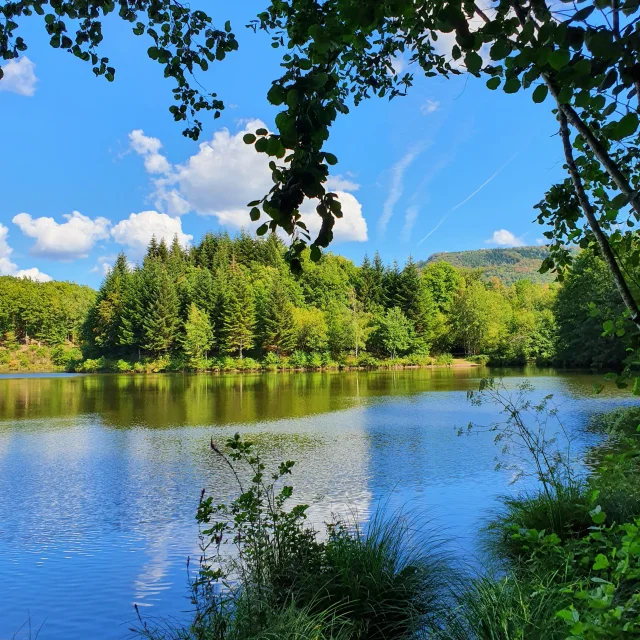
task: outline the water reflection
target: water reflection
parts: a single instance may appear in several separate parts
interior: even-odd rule
[[[193,519],[200,489],[205,487],[221,500],[236,490],[228,473],[207,447],[210,436],[219,441],[239,430],[257,442],[268,464],[291,458],[297,461],[293,479],[296,499],[311,504],[310,517],[319,526],[334,514],[352,510],[365,518],[382,499],[391,509],[405,505],[416,513],[425,512],[469,554],[477,521],[508,488],[509,474],[493,472],[495,449],[488,434],[459,439],[453,427],[492,419],[494,407],[473,408],[466,402],[466,390],[476,388],[481,371],[472,369],[234,376],[185,375],[0,378],[0,572],[3,578],[3,596],[0,600],[0,638],[11,637],[31,612],[34,625],[47,618],[41,637],[69,640],[91,637],[116,638],[125,636],[134,601],[162,615],[176,615],[187,608],[185,558],[197,553],[197,532]],[[584,445],[595,436],[584,431],[585,416],[630,399],[612,389],[597,397],[591,392],[595,377],[532,371],[513,373],[506,381],[514,386],[526,375],[535,375],[539,394],[555,393],[562,402],[565,422]]]

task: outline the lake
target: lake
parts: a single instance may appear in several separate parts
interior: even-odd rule
[[[136,602],[144,616],[181,616],[188,607],[186,557],[199,555],[194,514],[202,487],[223,498],[233,491],[231,480],[208,448],[211,437],[218,442],[238,431],[256,441],[267,461],[296,460],[293,481],[296,501],[312,504],[311,519],[320,525],[335,513],[349,512],[364,520],[383,501],[389,510],[403,507],[428,519],[466,561],[476,557],[476,527],[495,508],[497,496],[513,490],[510,471],[494,471],[496,450],[489,433],[458,437],[454,430],[473,421],[488,423],[498,412],[493,406],[473,407],[466,399],[467,390],[476,389],[486,369],[468,368],[394,371],[236,375],[64,375],[0,376],[0,639],[26,638],[40,630],[39,640],[113,639],[129,637]],[[631,401],[631,395],[609,385],[597,396],[592,387],[603,379],[593,375],[529,369],[504,373],[510,386],[530,377],[536,396],[553,392],[565,426],[583,448],[599,437],[586,428],[590,415]]]

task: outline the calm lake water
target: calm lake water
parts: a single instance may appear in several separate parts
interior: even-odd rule
[[[188,608],[186,558],[199,555],[194,513],[202,487],[223,498],[233,489],[228,475],[210,453],[209,438],[220,441],[238,431],[252,437],[270,461],[296,459],[295,498],[312,505],[311,518],[319,524],[348,509],[364,520],[382,500],[391,509],[402,507],[425,514],[466,560],[474,557],[476,525],[496,506],[496,497],[512,490],[509,473],[494,471],[496,450],[488,433],[457,438],[454,427],[464,427],[471,420],[486,424],[498,411],[492,406],[473,407],[466,399],[466,390],[477,388],[482,369],[440,369],[403,371],[222,376],[165,374],[144,376],[0,376],[0,639],[25,638],[41,627],[39,640],[111,639],[129,637],[136,602],[147,616],[179,616]],[[630,401],[630,395],[608,387],[598,396],[593,391],[597,376],[540,370],[507,372],[506,383],[514,386],[526,376],[534,383],[536,396],[554,393],[565,425],[583,447],[598,438],[586,428],[590,415]]]

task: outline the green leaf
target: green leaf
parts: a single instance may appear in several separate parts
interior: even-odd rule
[[[258,236],[262,236],[266,234],[268,230],[268,223],[264,223],[259,227],[257,228],[256,233]]]
[[[256,130],[256,135],[260,136],[264,136],[268,134],[268,130],[265,128],[260,128]]]
[[[601,335],[605,336],[613,332],[614,328],[614,322],[611,320],[606,320],[603,324],[603,334]]]
[[[610,565],[608,560],[606,556],[602,554],[598,554],[595,559],[593,566],[593,570],[602,570],[608,568]]]
[[[245,144],[252,144],[256,141],[256,137],[254,134],[248,133],[243,136],[243,140]]]
[[[324,158],[328,165],[329,165],[333,166],[337,164],[338,160],[336,156],[334,154],[330,153],[324,153]]]
[[[554,49],[549,56],[549,64],[554,70],[559,71],[566,67],[570,60],[570,53],[568,49]]]
[[[491,90],[495,90],[500,86],[501,80],[499,77],[492,77],[487,81],[486,86]]]
[[[503,89],[505,93],[512,94],[517,92],[521,88],[521,84],[519,79],[514,77],[515,78],[509,78],[505,83]]]
[[[637,114],[630,112],[624,116],[616,125],[612,137],[617,140],[620,140],[632,134],[637,130],[639,122]]]
[[[260,211],[257,207],[253,207],[250,211],[250,220],[255,221],[259,220],[260,216]]]
[[[310,249],[310,257],[313,262],[317,262],[320,260],[322,253],[321,255],[321,250],[318,246],[314,245],[312,245]]]
[[[535,103],[542,103],[546,98],[548,94],[548,89],[547,85],[542,84],[537,86],[533,92],[532,98]]]
[[[160,53],[160,49],[157,47],[150,47],[148,50],[148,55],[151,59],[156,60],[159,58]]]
[[[465,57],[465,65],[468,71],[472,73],[478,73],[482,66],[482,60],[481,56],[477,53],[472,51],[468,53]]]

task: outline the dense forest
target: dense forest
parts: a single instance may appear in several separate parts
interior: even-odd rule
[[[457,252],[441,252],[433,254],[424,262],[418,262],[418,266],[422,267],[433,262],[445,261],[459,268],[483,269],[483,278],[487,280],[496,277],[509,286],[518,280],[527,279],[535,283],[551,283],[554,279],[554,274],[548,272],[543,274],[539,271],[541,262],[549,256],[549,248],[542,246],[527,246],[525,247],[518,247],[483,249]]]
[[[532,283],[528,278],[508,285],[480,269],[458,268],[446,261],[431,261],[421,267],[411,258],[401,267],[384,265],[378,254],[358,267],[349,260],[330,253],[314,264],[304,252],[302,274],[293,276],[285,260],[286,247],[274,234],[264,240],[242,233],[233,238],[225,233],[207,234],[197,246],[184,250],[176,239],[170,246],[152,239],[142,264],[132,267],[122,253],[96,293],[89,288],[62,282],[39,283],[8,277],[0,278],[0,367],[37,367],[46,348],[51,348],[51,364],[85,370],[128,370],[293,368],[448,363],[453,354],[493,364],[553,363],[569,366],[614,367],[627,357],[625,337],[614,333],[601,339],[603,321],[619,316],[622,310],[613,283],[603,263],[591,252],[580,253],[564,285]]]

